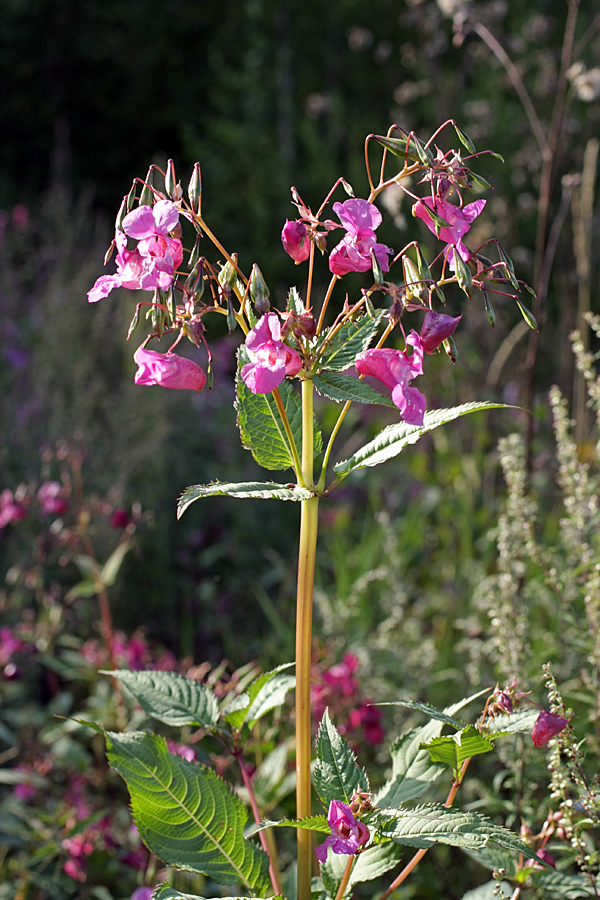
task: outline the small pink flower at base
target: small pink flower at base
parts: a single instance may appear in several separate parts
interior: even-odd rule
[[[154,351],[147,350],[141,345],[133,356],[139,368],[134,377],[135,383],[141,385],[159,385],[168,389],[201,391],[206,383],[206,376],[202,368],[191,360],[179,356],[173,353],[162,354]]]
[[[569,719],[557,715],[547,710],[542,709],[534,725],[531,736],[535,746],[540,747],[546,744],[554,737],[563,731],[569,723]]]
[[[422,373],[423,349],[419,335],[412,330],[406,338],[406,343],[414,348],[410,357],[404,352],[389,348],[369,349],[358,355],[355,362],[356,369],[359,374],[373,376],[392,390],[392,400],[399,410],[406,424],[423,425],[426,406],[426,399],[420,391],[409,386],[412,379]]]
[[[544,862],[551,867],[556,868],[556,861],[552,854],[545,848],[541,848],[535,851],[537,856]],[[545,867],[536,859],[530,858],[525,865],[527,867],[531,866],[537,869],[542,869]]]
[[[426,353],[431,353],[437,349],[444,340],[453,334],[456,329],[462,316],[454,317],[430,311],[428,311],[425,316],[420,333],[421,344]]]
[[[19,501],[15,500],[13,492],[9,489],[5,489],[0,494],[0,529],[13,522],[26,518],[27,512],[24,506]]]
[[[59,515],[65,512],[68,508],[68,504],[60,495],[63,487],[57,482],[52,481],[43,483],[40,487],[37,494],[37,498],[41,506],[43,513],[49,515]]]
[[[261,318],[257,324],[247,335],[245,345],[254,361],[243,366],[241,376],[246,386],[255,394],[266,394],[278,387],[287,375],[294,376],[302,369],[302,361],[297,351],[284,344],[281,338],[281,326],[276,313],[268,313]]]
[[[351,199],[342,203],[335,203],[333,208],[348,233],[332,251],[329,258],[329,268],[332,273],[340,277],[351,272],[366,272],[372,268],[371,250],[373,252],[382,272],[387,272],[389,268],[388,255],[394,251],[385,245],[376,242],[375,230],[381,223],[382,217],[377,207],[363,199]]]
[[[331,833],[324,842],[316,847],[316,854],[318,859],[322,864],[326,861],[329,846],[335,854],[351,855],[356,854],[360,847],[368,842],[370,835],[368,827],[362,823],[356,820],[349,806],[341,801],[331,801],[328,813],[328,822],[331,829]]]
[[[302,222],[297,220],[291,221],[287,220],[287,218],[281,234],[282,243],[285,250],[288,254],[296,263],[300,263],[308,259],[310,252],[310,241],[306,227]]]
[[[486,199],[480,199],[461,207],[441,199],[428,197],[416,202],[413,207],[413,215],[423,220],[431,232],[448,244],[450,248],[455,247],[465,262],[470,258],[471,254],[461,238],[467,233],[472,223],[482,211],[486,203]],[[436,225],[426,210],[431,209],[449,225],[442,226],[436,234]],[[449,249],[446,254],[452,268],[453,260],[453,250]]]

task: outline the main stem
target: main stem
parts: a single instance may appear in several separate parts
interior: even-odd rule
[[[301,502],[301,515],[297,594],[296,643],[296,778],[297,817],[302,818],[311,815],[311,661],[313,593],[318,522],[318,496]],[[313,466],[314,448],[313,419],[313,380],[302,382],[302,478],[306,487],[310,489],[314,484]],[[310,831],[299,829],[297,833],[298,859],[297,884],[297,900],[310,900],[312,869],[312,837]]]

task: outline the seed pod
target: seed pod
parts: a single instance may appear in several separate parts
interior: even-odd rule
[[[266,314],[270,308],[269,298],[270,293],[259,266],[255,263],[252,268],[250,279],[250,285],[249,290],[251,299],[254,305],[257,314],[262,315]]]
[[[451,336],[448,336],[443,342],[443,346],[446,353],[452,362],[452,363],[456,363],[458,357],[458,353],[455,342]]]
[[[188,187],[188,196],[192,209],[195,213],[199,213],[201,208],[201,198],[202,190],[200,165],[196,161]]]
[[[165,189],[168,196],[172,199],[176,199],[177,187],[174,164],[172,159],[169,159],[167,165],[165,177]]]
[[[154,194],[152,190],[152,183],[154,166],[152,165],[149,169],[139,199],[139,206],[152,206],[154,199]]]

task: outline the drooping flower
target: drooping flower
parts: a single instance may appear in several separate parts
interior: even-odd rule
[[[300,263],[308,259],[310,252],[310,241],[306,227],[300,220],[289,221],[287,218],[281,234],[282,243],[285,250],[288,254],[296,263]]]
[[[382,272],[389,270],[388,255],[393,252],[391,248],[376,242],[375,230],[381,223],[382,217],[377,207],[363,199],[350,199],[342,203],[334,203],[333,210],[338,216],[347,234],[332,251],[329,258],[329,268],[332,273],[340,277],[350,272],[366,272],[372,268],[371,250],[373,252]]]
[[[426,353],[432,353],[447,338],[453,334],[456,329],[462,316],[454,317],[434,312],[430,310],[426,313],[420,333],[421,344]]]
[[[59,482],[53,481],[42,483],[37,494],[37,498],[41,506],[43,513],[49,515],[60,515],[68,509],[68,504],[62,495],[62,487]]]
[[[413,215],[423,220],[429,229],[433,233],[448,245],[446,256],[452,269],[454,258],[454,247],[465,262],[470,258],[471,253],[462,240],[473,222],[482,211],[486,203],[485,199],[479,199],[462,207],[439,198],[426,197],[413,205]],[[432,210],[448,224],[439,228],[439,233],[436,229],[436,224],[428,213],[428,209]]]
[[[534,725],[532,732],[532,739],[535,746],[540,747],[546,744],[554,737],[563,731],[569,722],[569,719],[562,717],[547,710],[542,709]]]
[[[136,290],[168,289],[173,280],[175,269],[182,263],[183,253],[181,239],[168,236],[178,226],[179,210],[171,201],[161,200],[156,203],[154,207],[142,206],[133,210],[125,216],[122,222],[122,230],[115,233],[117,273],[101,276],[88,293],[88,302],[96,302],[106,296],[114,289],[120,287]],[[134,250],[127,249],[127,237],[137,240],[138,244]]]
[[[162,354],[155,351],[147,350],[141,345],[133,356],[139,368],[134,377],[135,384],[144,385],[159,385],[166,388],[179,390],[183,389],[201,391],[206,383],[206,376],[202,368],[191,360],[179,356],[173,353]]]
[[[360,847],[366,844],[370,837],[369,829],[366,825],[356,819],[349,806],[343,802],[334,800],[330,804],[328,814],[328,822],[331,829],[331,833],[324,842],[316,847],[316,856],[322,864],[326,861],[328,849],[331,845],[333,852],[337,854],[352,855],[356,854]]]
[[[423,349],[419,335],[413,329],[406,338],[406,343],[414,348],[411,357],[404,352],[389,348],[367,349],[357,356],[355,366],[358,374],[373,376],[392,390],[392,400],[399,410],[404,421],[409,424],[422,425],[426,406],[426,399],[417,388],[410,387],[411,380],[422,373]]]
[[[241,376],[247,387],[255,394],[268,394],[281,384],[286,375],[295,376],[302,367],[302,361],[297,351],[284,344],[281,338],[281,328],[279,318],[274,312],[264,315],[246,337],[245,345],[253,361],[243,366]]]

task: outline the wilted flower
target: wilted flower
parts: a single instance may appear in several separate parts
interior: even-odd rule
[[[454,333],[462,316],[454,317],[434,312],[430,310],[426,313],[420,333],[421,344],[426,353],[432,353],[447,338]]]
[[[342,203],[335,203],[333,208],[348,233],[332,251],[329,258],[329,269],[335,275],[342,276],[350,272],[366,272],[372,268],[371,250],[383,273],[389,270],[388,255],[393,252],[391,248],[376,242],[375,229],[381,224],[382,216],[376,206],[363,199],[350,199]]]
[[[173,353],[162,354],[154,351],[148,350],[141,345],[133,356],[139,368],[134,377],[135,384],[144,385],[158,385],[171,389],[185,389],[199,391],[203,389],[206,383],[206,376],[202,368],[191,360],[179,356]]]
[[[356,820],[349,806],[343,802],[334,800],[329,804],[328,821],[331,829],[331,833],[324,842],[316,847],[316,856],[322,864],[326,861],[329,845],[335,854],[352,855],[356,854],[359,848],[368,842],[370,835],[368,827],[362,823]]]
[[[306,226],[300,220],[289,221],[287,218],[281,234],[282,243],[285,250],[296,263],[304,262],[310,256],[310,241]]]
[[[431,232],[435,234],[441,240],[446,242],[449,248],[446,253],[447,258],[452,268],[454,257],[453,248],[456,248],[464,261],[470,259],[471,253],[462,240],[473,222],[482,211],[486,203],[486,199],[479,199],[463,207],[458,206],[442,199],[428,197],[416,202],[413,207],[413,215],[423,220]],[[438,227],[427,211],[432,210],[440,217],[449,225]]]
[[[534,725],[532,732],[532,739],[535,746],[539,747],[544,745],[561,732],[568,725],[569,719],[562,717],[547,710],[542,709]]]
[[[413,329],[406,338],[406,343],[414,347],[411,357],[404,352],[389,348],[369,349],[356,356],[355,366],[358,373],[375,377],[392,390],[392,400],[399,409],[403,419],[408,424],[423,425],[426,403],[426,399],[420,391],[409,386],[414,377],[422,374],[423,349],[419,335]]]
[[[262,317],[257,324],[247,335],[245,345],[253,361],[243,366],[241,376],[247,387],[255,394],[268,394],[281,384],[286,375],[296,376],[302,367],[302,361],[297,351],[284,344],[281,338],[281,326],[276,313],[270,313]]]

